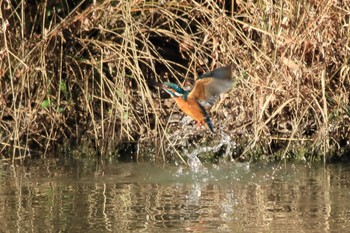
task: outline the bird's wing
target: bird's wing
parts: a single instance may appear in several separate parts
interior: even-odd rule
[[[226,66],[228,67],[223,67],[216,69],[198,77],[193,88],[189,94],[187,98],[194,98],[200,100],[205,101],[211,105],[213,105],[217,97],[222,93],[226,91],[231,88],[233,83],[231,66]]]

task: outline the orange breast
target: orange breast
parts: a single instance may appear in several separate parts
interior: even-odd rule
[[[180,97],[176,97],[178,98],[175,98],[176,102],[181,110],[186,114],[193,118],[194,119],[199,122],[201,122],[205,121],[205,116],[199,104],[195,99],[189,98],[186,100]]]

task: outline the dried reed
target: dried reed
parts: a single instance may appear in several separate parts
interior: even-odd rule
[[[192,82],[197,74],[222,65],[234,64],[237,81],[235,88],[221,99],[220,103],[212,109],[213,120],[220,130],[230,135],[241,147],[236,155],[241,158],[253,158],[256,153],[273,158],[285,158],[290,157],[318,159],[321,154],[325,160],[331,154],[349,152],[349,93],[350,87],[349,70],[349,21],[350,5],[343,1],[322,0],[318,1],[280,1],[276,3],[269,1],[166,1],[82,1],[78,4],[65,1],[27,3],[23,0],[1,2],[0,65],[0,151],[3,158],[22,158],[38,152],[44,155],[49,151],[84,143],[104,155],[116,152],[123,156],[129,156],[132,151],[135,160],[140,151],[155,154],[165,160],[174,150],[183,161],[180,152],[173,149],[189,145],[194,139],[198,144],[217,140],[217,136],[186,126],[184,131],[178,124],[171,123],[172,113],[177,111],[169,100],[162,100],[163,94],[154,88],[151,83],[168,80],[179,83]]]

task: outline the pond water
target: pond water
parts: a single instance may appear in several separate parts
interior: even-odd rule
[[[345,232],[350,230],[350,164],[333,164],[329,165],[301,163],[262,163],[258,164],[234,163],[198,165],[196,168],[180,166],[149,163],[122,163],[115,161],[80,160],[68,159],[49,159],[25,162],[27,164],[15,165],[0,161],[0,232]]]

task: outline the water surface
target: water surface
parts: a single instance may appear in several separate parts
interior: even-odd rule
[[[157,165],[150,163],[122,163],[114,161],[83,161],[70,159],[46,160],[32,161],[28,164],[16,165],[0,162],[0,232],[7,232],[347,232],[350,228],[350,166],[346,164],[329,165],[300,163],[280,164],[251,164],[231,163],[220,165],[204,165],[195,170],[185,167],[170,165]]]

